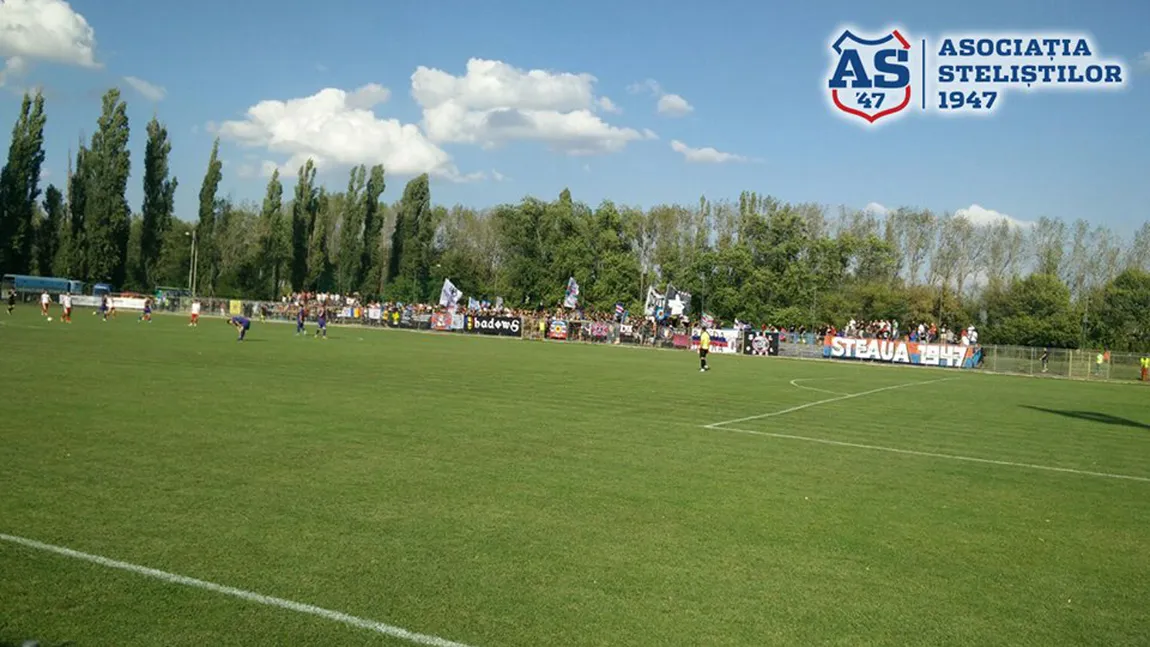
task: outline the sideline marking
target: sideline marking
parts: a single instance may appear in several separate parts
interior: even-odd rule
[[[951,377],[919,382],[915,382],[883,387],[858,393],[842,395],[837,397],[820,400],[799,405],[778,411],[703,425],[704,428],[713,429],[730,424],[778,416],[794,412],[816,406],[855,398],[880,392],[916,386],[921,386],[953,380],[958,378]]]
[[[814,387],[805,386],[799,383],[802,382],[816,380],[836,379],[834,378],[798,378],[790,381],[790,385],[800,389],[802,389],[834,395],[842,396],[849,395],[841,392],[827,390]]]
[[[1007,461],[941,453],[896,448],[780,433],[746,430],[727,427],[709,427],[715,431],[723,431],[810,442],[845,447],[866,449],[908,455],[948,459],[952,460],[1031,469],[1105,478],[1146,482],[1150,482],[1150,477],[1146,477],[1081,470],[1070,468]]]
[[[168,582],[228,595],[260,604],[308,614],[429,647],[470,647],[465,644],[430,635],[413,632],[403,628],[307,604],[274,597],[205,581],[78,551],[21,537],[0,533],[0,540],[27,547],[93,563],[107,567],[126,571]]]

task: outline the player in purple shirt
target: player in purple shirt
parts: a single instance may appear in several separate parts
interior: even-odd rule
[[[317,329],[315,335],[317,338],[322,335],[323,340],[327,338],[326,333],[327,307],[325,305],[321,305],[317,312]]]
[[[248,318],[241,315],[232,316],[228,321],[229,325],[236,327],[239,331],[239,336],[237,340],[242,342],[245,338],[246,333],[250,328],[250,321]]]

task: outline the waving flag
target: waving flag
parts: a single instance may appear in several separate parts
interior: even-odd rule
[[[456,305],[462,296],[461,292],[449,279],[445,279],[441,292],[439,303],[444,307],[451,307]]]
[[[570,277],[567,285],[565,297],[563,303],[564,307],[574,309],[578,304],[578,299],[580,292],[580,288],[573,276]]]
[[[625,311],[625,307],[623,303],[616,303],[615,308],[615,316],[618,321],[622,321]]]
[[[689,312],[691,296],[690,293],[679,291],[669,284],[666,296],[666,308],[670,316],[681,316],[685,315]]]
[[[468,310],[480,310],[481,306],[480,302],[473,297],[468,297]]]
[[[649,286],[644,307],[644,316],[655,316],[657,310],[663,302],[664,296],[656,291],[653,286]]]
[[[712,315],[708,313],[703,313],[701,319],[701,323],[704,328],[712,328],[714,325],[714,319]]]
[[[503,297],[502,298],[501,296],[496,298],[495,304],[494,306],[496,310],[502,310],[504,302]]]

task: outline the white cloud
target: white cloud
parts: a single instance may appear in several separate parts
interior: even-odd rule
[[[654,131],[650,129],[645,128],[642,132],[645,139],[651,140],[655,140],[659,139],[658,135]]]
[[[495,181],[500,182],[504,181],[508,178],[497,170],[492,170],[492,177]]]
[[[886,215],[890,210],[883,205],[876,202],[869,202],[863,209],[864,212],[868,212],[880,216]]]
[[[678,140],[672,140],[670,145],[672,150],[683,155],[687,162],[696,163],[712,163],[743,162],[750,161],[749,158],[740,155],[729,153],[719,151],[713,147],[693,148]]]
[[[648,93],[657,98],[656,109],[659,114],[671,117],[682,117],[694,111],[694,107],[680,95],[666,92],[658,82],[651,78],[641,82],[631,84],[627,89],[632,94]]]
[[[514,140],[540,141],[555,149],[574,155],[620,152],[629,142],[641,139],[642,135],[634,129],[616,127],[606,123],[592,112],[594,107],[604,105],[594,96],[593,87],[596,80],[592,75],[538,70],[523,71],[504,62],[472,58],[468,62],[464,76],[455,76],[442,70],[419,66],[412,76],[412,95],[423,111],[423,126],[431,141],[474,144],[489,149]]]
[[[83,16],[74,11],[65,0],[4,0],[0,5],[0,56],[5,59],[3,72],[0,72],[0,84],[10,77],[24,72],[31,61],[44,61],[90,68],[100,67],[95,58],[96,45],[94,31]]]
[[[147,100],[154,102],[158,102],[164,99],[166,95],[166,89],[161,86],[155,85],[137,77],[131,76],[125,76],[122,80]]]
[[[269,179],[275,170],[279,169],[282,176],[287,172],[287,168],[280,169],[280,166],[274,162],[269,160],[263,160],[258,165],[246,162],[239,164],[236,168],[236,173],[239,178],[244,179]],[[296,168],[291,171],[295,172]]]
[[[248,147],[257,147],[288,157],[279,167],[283,169],[296,169],[310,156],[321,169],[326,165],[344,168],[352,165],[383,163],[389,173],[411,175],[425,172],[456,181],[478,180],[483,174],[460,175],[449,154],[431,142],[416,125],[402,123],[396,119],[380,119],[372,109],[389,98],[390,92],[382,86],[370,84],[351,92],[333,88],[324,89],[311,96],[287,100],[264,100],[248,109],[243,120],[226,121],[215,127],[221,137]]]
[[[954,216],[958,218],[965,218],[972,224],[979,227],[993,225],[1005,221],[1014,226],[1021,228],[1027,228],[1033,226],[1033,222],[1016,219],[1008,215],[992,210],[987,209],[977,204],[972,204],[970,207],[956,210]]]
[[[628,86],[627,91],[632,94],[649,93],[657,96],[662,94],[662,89],[658,82],[652,79],[648,79],[644,81],[635,83]]]
[[[659,98],[657,105],[657,112],[660,114],[673,117],[679,117],[687,115],[695,109],[682,97],[676,94],[666,94]]]
[[[622,109],[617,106],[611,99],[605,96],[600,96],[596,101],[596,105],[605,112],[616,114],[622,113]]]

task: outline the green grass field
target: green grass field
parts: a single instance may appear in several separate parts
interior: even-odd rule
[[[0,535],[0,646],[37,638],[46,646],[411,645],[381,629],[383,624],[471,646],[734,645],[1146,645],[1150,624],[1150,390],[1131,386],[992,376],[967,372],[716,356],[707,375],[689,353],[332,327],[328,341],[295,338],[292,325],[255,324],[245,344],[217,318],[193,330],[175,316],[140,325],[127,313],[107,324],[81,310],[74,324],[46,323],[28,306],[0,320]],[[367,627],[148,576],[19,543],[22,538],[384,623]],[[705,425],[755,416],[717,428]]]

